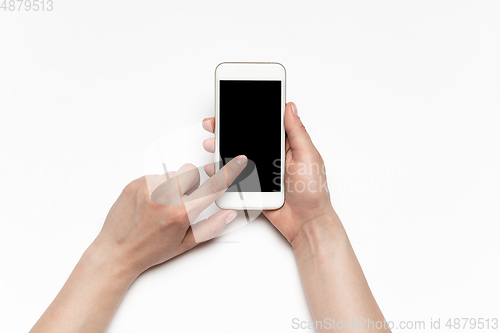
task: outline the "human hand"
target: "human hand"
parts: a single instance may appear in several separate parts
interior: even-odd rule
[[[323,159],[314,146],[298,115],[296,105],[291,102],[286,104],[284,122],[286,133],[285,178],[285,203],[280,209],[263,211],[263,213],[284,236],[291,244],[304,226],[319,221],[325,221],[321,218],[327,215],[336,216],[331,204],[326,179],[326,174]],[[213,133],[215,128],[215,118],[203,119],[203,127],[208,131]],[[213,153],[215,149],[215,141],[213,137],[202,142],[205,150]],[[210,177],[215,171],[215,166],[211,164],[205,166],[205,171]]]
[[[166,175],[145,176],[133,181],[127,185],[111,209],[100,233],[93,244],[125,265],[127,269],[137,275],[150,267],[163,262],[194,247],[199,243],[217,236],[232,219],[236,218],[237,212],[233,210],[223,210],[216,213],[207,219],[194,224],[190,225],[202,211],[215,201],[228,187],[246,166],[247,158],[241,155],[231,161],[221,170],[200,186],[200,177],[198,169],[192,164],[183,165],[177,172],[171,172]]]

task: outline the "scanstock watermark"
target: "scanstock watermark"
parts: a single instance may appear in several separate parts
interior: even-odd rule
[[[495,330],[500,327],[498,318],[467,318],[432,318],[429,320],[418,320],[400,321],[396,322],[392,321],[376,321],[366,318],[352,319],[348,321],[338,321],[333,318],[328,318],[318,321],[307,321],[297,318],[293,318],[291,328],[299,330],[303,329],[328,330],[340,330],[383,329],[413,330],[434,329],[439,329],[443,328],[455,330]]]

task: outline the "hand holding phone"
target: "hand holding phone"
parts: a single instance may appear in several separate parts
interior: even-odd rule
[[[324,216],[339,220],[331,204],[324,163],[321,156],[313,144],[310,137],[298,115],[297,106],[291,102],[286,104],[284,122],[286,133],[285,147],[284,180],[284,187],[285,201],[283,206],[274,210],[264,210],[263,213],[291,244],[294,240],[305,224],[312,226]],[[213,134],[216,126],[214,117],[204,119],[202,127]],[[203,147],[209,152],[215,152],[214,138],[205,140]],[[207,165],[204,171],[211,177],[215,172],[215,166]]]

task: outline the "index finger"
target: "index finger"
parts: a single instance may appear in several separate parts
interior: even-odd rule
[[[239,155],[228,163],[184,200],[190,221],[194,221],[196,217],[226,191],[231,184],[245,168],[248,162],[247,156]]]

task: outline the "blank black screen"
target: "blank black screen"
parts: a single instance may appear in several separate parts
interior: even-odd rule
[[[222,160],[224,164],[239,155],[246,155],[250,162],[240,176],[248,175],[251,171],[250,169],[256,167],[257,172],[260,183],[260,192],[267,192],[280,191],[281,125],[281,81],[264,81],[220,80],[219,100],[220,116],[219,122],[220,128],[219,148]],[[246,192],[259,192],[259,187],[253,189],[246,186],[241,191]],[[242,178],[238,177],[228,191],[237,191],[236,185]]]

